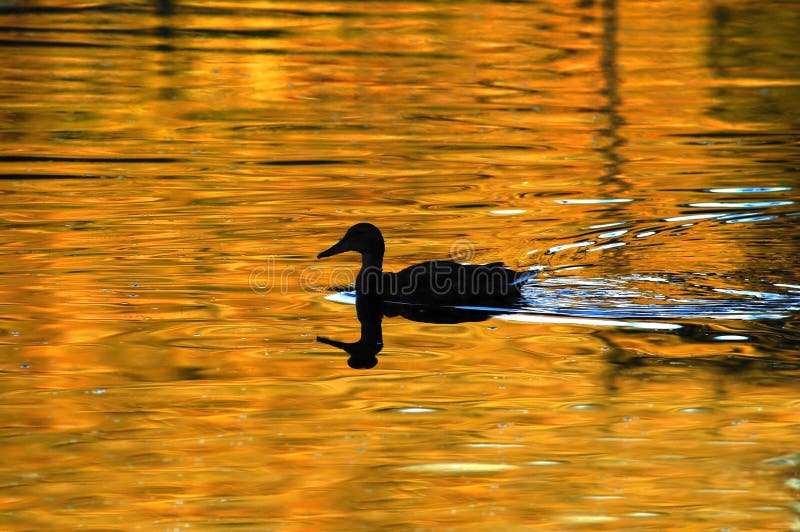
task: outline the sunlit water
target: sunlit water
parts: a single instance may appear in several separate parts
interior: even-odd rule
[[[800,260],[798,9],[780,2],[343,2],[113,3],[0,1],[0,487],[0,527],[4,530],[130,529],[349,530],[407,529],[610,530],[800,530],[800,354]],[[352,342],[360,333],[351,298],[328,289],[352,282],[358,257],[313,258],[359,220],[379,225],[387,239],[387,270],[437,258],[541,269],[515,308],[492,308],[484,321],[440,324],[385,317],[377,366],[353,371],[343,351],[316,341],[317,335]]]

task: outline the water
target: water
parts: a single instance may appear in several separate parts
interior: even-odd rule
[[[1,529],[59,529],[543,529],[643,529],[800,530],[798,491],[799,257],[797,11],[780,2],[698,4],[685,2],[413,3],[253,2],[71,3],[6,1],[0,5],[0,349]],[[359,338],[359,324],[346,296],[328,290],[351,282],[357,257],[313,258],[358,220],[376,223],[387,237],[387,270],[441,257],[542,269],[517,309],[493,309],[484,320],[445,324],[384,317],[377,366],[353,371],[341,349],[316,341],[317,335],[351,343]]]

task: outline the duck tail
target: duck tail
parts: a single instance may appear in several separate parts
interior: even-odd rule
[[[521,272],[517,272],[513,282],[512,281],[511,286],[520,286],[526,282],[536,277],[543,268],[544,267],[539,266],[535,266],[530,268],[526,271]]]

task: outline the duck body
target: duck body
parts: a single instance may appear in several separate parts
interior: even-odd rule
[[[520,296],[520,283],[515,282],[520,274],[506,267],[501,262],[481,265],[467,265],[445,260],[435,260],[410,266],[398,272],[381,272],[381,276],[369,274],[372,270],[367,270],[364,275],[358,275],[356,283],[356,293],[379,296],[391,301],[415,303],[420,302],[451,306],[483,304],[516,299]]]
[[[430,261],[410,266],[398,272],[383,272],[382,263],[385,247],[382,235],[377,227],[368,223],[360,223],[351,227],[338,243],[317,255],[321,258],[348,251],[356,251],[362,254],[362,266],[356,278],[356,292],[360,295],[375,296],[390,301],[442,306],[474,306],[512,302],[520,297],[520,289],[524,282],[536,275],[535,271],[518,272],[508,268],[502,263],[472,265],[443,260]]]

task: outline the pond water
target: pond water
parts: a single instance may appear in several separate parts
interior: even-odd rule
[[[0,343],[0,527],[4,530],[240,529],[245,530],[503,529],[508,530],[800,530],[800,232],[800,77],[800,11],[783,2],[586,0],[531,2],[86,2],[0,1]],[[318,261],[315,256],[361,220],[384,231],[388,271],[435,258],[539,269],[514,308],[465,309],[486,314],[456,323],[430,323],[388,313],[359,324],[351,296],[328,290],[351,282],[360,262],[352,252]],[[346,353],[316,337],[351,343],[376,324],[382,347],[370,369],[350,369]]]

